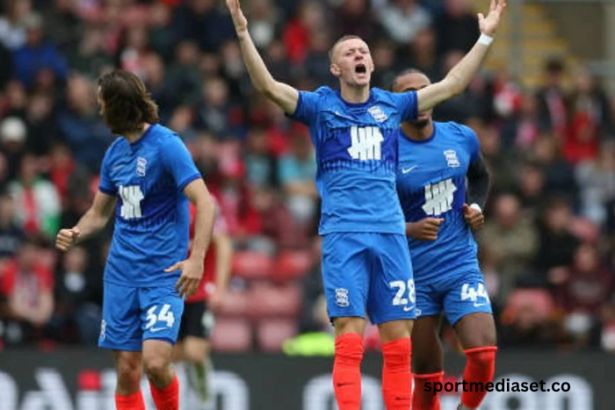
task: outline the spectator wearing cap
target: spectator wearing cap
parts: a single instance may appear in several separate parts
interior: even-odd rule
[[[27,130],[26,125],[23,120],[18,117],[11,116],[4,119],[0,124],[0,136],[1,152],[5,155],[7,162],[7,173],[6,178],[10,180],[15,178],[17,174],[20,161],[24,150],[27,137]]]

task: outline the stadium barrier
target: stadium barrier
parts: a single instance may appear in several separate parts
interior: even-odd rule
[[[113,393],[115,378],[110,354],[105,351],[79,349],[48,352],[28,350],[11,350],[0,353],[0,410],[114,410]],[[327,358],[303,358],[269,355],[246,354],[242,355],[218,355],[214,357],[216,368],[214,383],[218,410],[335,410],[330,373],[331,361]],[[515,382],[544,382],[548,386],[554,382],[569,383],[569,392],[532,392],[495,391],[489,394],[481,410],[615,410],[615,392],[612,374],[615,362],[615,357],[602,353],[521,352],[503,352],[498,355],[496,381],[508,379],[509,387]],[[381,358],[377,355],[369,355],[363,361],[363,410],[384,410],[380,389]],[[445,381],[458,381],[463,371],[464,359],[462,355],[450,355],[447,359],[447,374]],[[442,397],[442,410],[454,410],[461,393],[445,393]],[[156,409],[151,403],[148,385],[144,379],[143,390],[149,409]],[[183,410],[191,410],[195,408],[184,400]],[[179,369],[180,379],[184,379],[183,372]]]

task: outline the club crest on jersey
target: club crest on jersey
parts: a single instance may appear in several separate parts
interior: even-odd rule
[[[457,157],[456,151],[452,150],[447,150],[443,152],[446,159],[449,167],[455,168],[460,166],[460,163]]]
[[[143,178],[146,174],[146,169],[147,161],[145,158],[139,157],[137,159],[136,173]]]
[[[387,116],[379,106],[373,106],[368,109],[368,112],[371,114],[375,121],[380,123],[385,122],[388,118]]]

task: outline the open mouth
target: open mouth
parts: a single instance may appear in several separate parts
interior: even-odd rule
[[[364,64],[358,64],[355,68],[355,72],[358,74],[366,74],[367,70],[366,65]]]

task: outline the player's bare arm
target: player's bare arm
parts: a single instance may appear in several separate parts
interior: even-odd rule
[[[414,239],[426,241],[435,241],[438,237],[438,232],[442,223],[445,219],[428,217],[416,222],[410,222],[406,223],[406,236]]]
[[[481,12],[478,16],[481,37],[474,46],[455,67],[452,68],[443,80],[417,91],[418,105],[419,112],[426,111],[447,100],[463,92],[478,71],[484,60],[490,48],[490,42],[494,35],[500,22],[506,6],[506,0],[491,0],[490,9],[489,13],[486,18]]]
[[[92,205],[73,228],[59,230],[56,240],[56,246],[59,250],[66,251],[79,242],[89,237],[94,235],[104,228],[113,214],[117,200],[115,196],[106,194],[99,191],[96,194]]]
[[[226,293],[231,274],[233,248],[231,239],[227,233],[219,233],[214,237],[216,257],[215,290],[209,300],[209,306],[214,313],[217,313],[222,307],[224,297]]]
[[[193,181],[185,187],[184,193],[190,201],[194,204],[196,209],[195,224],[195,232],[190,257],[186,260],[179,262],[171,267],[167,268],[164,272],[173,272],[181,269],[182,273],[176,285],[176,289],[180,297],[188,297],[194,294],[203,275],[205,255],[211,241],[213,229],[214,217],[214,204],[207,189],[203,180],[199,178]]]
[[[252,40],[248,30],[248,24],[241,8],[239,0],[226,0],[235,28],[243,58],[253,85],[259,93],[262,93],[278,105],[286,114],[293,114],[296,110],[299,97],[298,91],[294,88],[286,84],[276,81],[271,75],[256,48]]]

